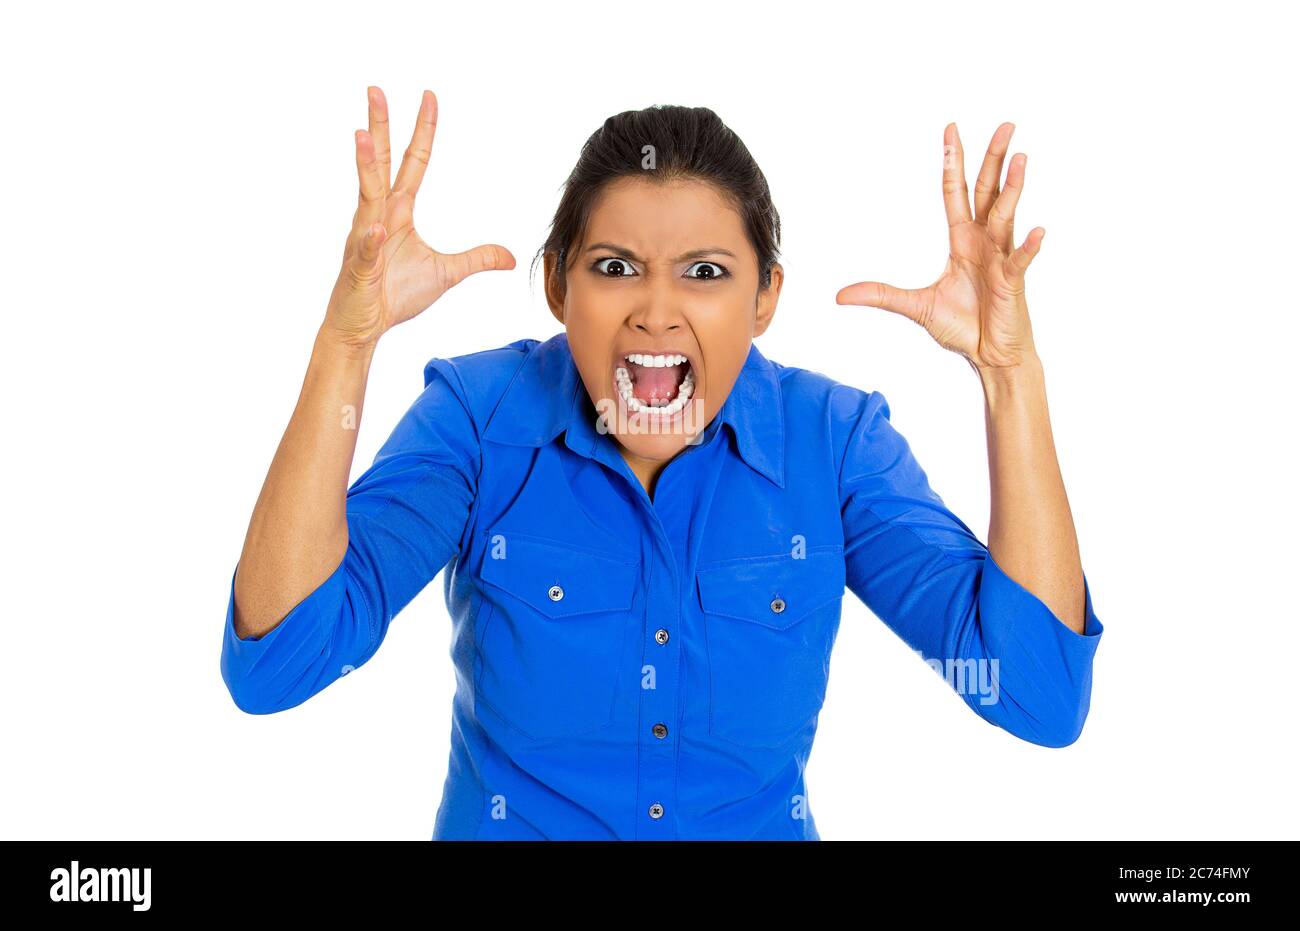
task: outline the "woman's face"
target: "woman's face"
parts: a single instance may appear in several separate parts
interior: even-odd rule
[[[656,472],[708,426],[729,394],[748,355],[752,339],[765,331],[774,313],[782,281],[781,266],[773,266],[771,286],[760,291],[756,251],[750,246],[740,216],[712,185],[697,181],[658,182],[627,176],[607,185],[593,208],[583,240],[569,250],[564,293],[554,285],[554,255],[545,256],[548,302],[554,315],[565,325],[572,355],[594,405],[603,418],[597,428],[615,436],[637,473]]]

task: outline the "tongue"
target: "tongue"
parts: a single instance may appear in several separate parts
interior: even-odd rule
[[[648,401],[657,399],[670,400],[676,397],[681,382],[685,374],[686,364],[661,367],[646,367],[634,364],[629,367],[633,383],[633,393],[639,400]]]

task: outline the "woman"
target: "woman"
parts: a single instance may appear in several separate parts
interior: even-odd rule
[[[390,178],[387,106],[379,88],[369,88],[369,131],[355,134],[360,194],[339,277],[318,333],[299,400],[258,499],[233,580],[222,653],[222,674],[239,708],[271,714],[299,704],[375,655],[394,616],[444,567],[457,679],[449,769],[434,839],[818,839],[803,783],[846,586],[950,681],[978,716],[1028,741],[1058,748],[1076,740],[1088,711],[1092,660],[1103,627],[1094,616],[1052,441],[1043,384],[1024,299],[1024,273],[1043,240],[1039,227],[1014,249],[1011,220],[1024,177],[1024,156],[1015,156],[999,189],[1011,124],[994,133],[970,209],[956,126],[946,129],[943,182],[952,250],[945,271],[931,287],[907,292],[869,281],[844,288],[837,299],[906,314],[971,363],[984,389],[993,494],[988,548],[943,504],[891,421],[884,397],[766,359],[752,342],[771,323],[782,284],[778,219],[764,177],[739,139],[708,109],[654,108],[617,114],[589,139],[569,179],[543,253],[548,303],[564,333],[427,363],[424,391],[397,425],[370,468],[347,488],[370,359],[379,338],[473,273],[516,265],[499,244],[450,255],[432,250],[412,228],[412,211],[435,133],[436,99],[425,91],[416,128],[395,180]]]

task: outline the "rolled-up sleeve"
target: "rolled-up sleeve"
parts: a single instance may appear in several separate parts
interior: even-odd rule
[[[1103,628],[1095,614],[1085,573],[1086,624],[1082,635],[1063,624],[1040,599],[1005,574],[986,547],[933,490],[904,437],[893,427],[887,402],[881,393],[838,387],[831,414],[845,438],[840,470],[840,498],[844,529],[847,585],[879,618],[946,680],[981,718],[1031,743],[1062,748],[1078,739],[1089,710],[1094,656]]]
[[[381,646],[392,620],[437,574],[459,549],[477,491],[479,448],[477,430],[456,371],[446,360],[433,360],[427,369],[425,389],[398,423],[370,466],[349,488],[345,502],[349,541],[340,565],[273,628],[260,637],[240,638],[234,628],[234,576],[232,572],[220,661],[221,674],[237,707],[251,714],[271,714],[301,704],[340,677],[363,665]]]

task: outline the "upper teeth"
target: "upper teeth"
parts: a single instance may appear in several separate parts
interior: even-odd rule
[[[647,367],[664,367],[678,365],[687,361],[687,357],[679,354],[661,355],[629,354],[624,357],[631,363]]]

